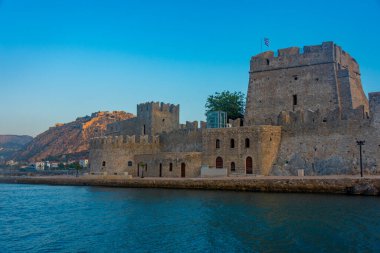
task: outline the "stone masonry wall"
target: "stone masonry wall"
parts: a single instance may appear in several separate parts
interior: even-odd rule
[[[212,168],[216,168],[216,161],[217,157],[221,157],[223,160],[223,167],[228,169],[228,173],[246,175],[246,158],[251,156],[253,164],[253,174],[257,174],[268,175],[273,163],[277,156],[277,152],[281,139],[281,127],[271,126],[252,126],[250,127],[242,127],[213,129],[205,129],[202,135],[203,141],[203,146],[202,165],[207,165]],[[235,162],[235,171],[231,171],[231,163]],[[234,148],[231,147],[231,140],[234,139]],[[246,139],[249,139],[249,147],[246,147]],[[219,140],[219,148],[216,147],[216,140]]]
[[[278,56],[275,57],[273,51],[265,52],[256,56],[251,59],[250,73],[245,120],[249,124],[276,124],[276,117],[282,111],[289,111],[306,110],[319,111],[322,116],[331,111],[338,110],[339,113],[338,118],[349,118],[349,111],[363,106],[363,112],[368,114],[368,101],[363,91],[360,76],[359,66],[353,58],[332,42],[325,42],[321,45],[315,46],[305,46],[302,53],[295,47],[278,50]]]
[[[320,46],[309,50],[306,46],[303,54],[299,54],[299,50],[294,48],[279,50],[279,57],[274,57],[273,52],[269,52],[256,56],[251,59],[251,66],[245,120],[254,124],[275,124],[276,118],[279,112],[283,110],[289,111],[303,109],[320,110],[322,114],[323,112],[339,108],[338,93],[336,83],[334,59],[333,58],[333,43],[325,43]]]
[[[165,132],[170,132],[179,128],[179,105],[168,104],[156,102],[150,102],[137,105],[137,117],[123,121],[111,124],[107,127],[106,135],[154,135],[159,134]]]
[[[158,137],[151,137],[147,136],[140,136],[137,138],[134,136],[113,136],[102,138],[96,138],[90,141],[90,153],[89,157],[90,161],[90,167],[92,172],[101,173],[106,172],[109,174],[117,174],[127,172],[133,176],[137,176],[137,164],[135,160],[135,155],[142,154],[156,154],[159,150],[159,141]]]
[[[297,175],[297,169],[305,169],[305,175],[327,175],[350,174],[358,174],[360,169],[359,162],[359,148],[356,142],[358,140],[365,140],[365,144],[363,147],[363,164],[366,174],[378,174],[380,163],[380,128],[370,123],[370,120],[337,120],[328,122],[312,124],[300,124],[289,127],[283,126],[282,138],[277,160],[272,170],[271,175]]]
[[[139,176],[150,177],[181,177],[194,178],[200,176],[201,158],[201,152],[182,152],[180,153],[164,152],[151,155],[136,155],[136,164],[144,164],[144,166],[140,166]]]

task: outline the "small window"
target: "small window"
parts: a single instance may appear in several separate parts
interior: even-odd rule
[[[245,140],[245,148],[249,148],[250,146],[250,140],[251,139],[247,138]]]
[[[294,106],[297,105],[297,101],[298,103],[297,99],[297,95],[295,95],[297,94],[293,95],[293,104]]]
[[[298,76],[296,75],[292,77],[294,77],[294,80],[298,80]]]
[[[144,123],[143,128],[143,135],[147,134],[146,133],[146,127]]]
[[[230,142],[230,148],[235,148],[235,143],[234,139],[231,139]]]
[[[133,166],[133,165],[132,161],[128,161],[128,165],[129,167]]]
[[[233,162],[231,162],[231,171],[235,171],[235,163]]]
[[[220,147],[220,141],[218,138],[216,141],[216,148],[219,149]]]
[[[102,163],[102,166],[106,166],[106,162],[104,160]]]
[[[173,163],[170,163],[169,166],[169,171],[172,171],[173,169]]]
[[[266,59],[267,65],[271,64],[270,63],[269,59]]]

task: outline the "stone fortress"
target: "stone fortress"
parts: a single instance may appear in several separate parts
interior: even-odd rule
[[[364,140],[363,153],[363,165],[366,174],[378,174],[380,170],[380,92],[370,93],[368,100],[363,91],[358,63],[339,46],[331,42],[325,42],[320,45],[303,47],[302,52],[299,47],[294,47],[278,50],[277,55],[271,51],[265,52],[251,58],[246,106],[244,119],[233,120],[227,128],[207,128],[205,122],[190,122],[179,124],[179,105],[159,103],[145,103],[137,105],[137,117],[108,125],[105,136],[92,139],[90,143],[90,163],[92,172],[113,175],[125,175],[155,177],[243,176],[248,175],[296,175],[301,168],[305,175],[321,175],[358,174],[360,170],[358,140]]]

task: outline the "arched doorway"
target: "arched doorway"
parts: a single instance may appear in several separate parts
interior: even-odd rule
[[[185,177],[186,176],[185,169],[186,171],[186,167],[185,163],[181,163],[181,177]]]
[[[253,174],[253,168],[252,170],[253,165],[252,163],[252,159],[249,155],[246,159],[246,174]]]
[[[217,157],[216,160],[216,168],[223,168],[223,159],[221,157]]]

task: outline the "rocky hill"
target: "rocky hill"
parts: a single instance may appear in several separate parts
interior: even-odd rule
[[[121,111],[115,111],[113,112],[100,112],[94,113],[90,116],[81,117],[72,122],[64,124],[57,124],[41,134],[35,137],[22,151],[17,153],[17,157],[14,159],[32,162],[34,161],[47,160],[63,161],[66,159],[78,159],[88,157],[89,140],[94,137],[102,136],[104,133],[108,124],[134,117],[135,115]]]
[[[4,162],[12,157],[17,152],[21,150],[29,143],[33,140],[33,137],[25,135],[0,135],[0,164],[4,163]]]

